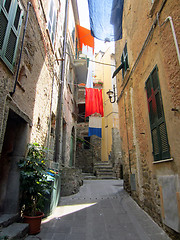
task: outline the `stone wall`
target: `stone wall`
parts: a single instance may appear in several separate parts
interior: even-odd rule
[[[60,171],[61,179],[61,190],[60,197],[67,196],[77,193],[79,190],[80,186],[84,185],[83,184],[82,170],[75,168],[64,168]]]
[[[160,178],[167,179],[171,176],[178,175],[178,180],[180,177],[180,168],[179,159],[180,151],[178,146],[179,132],[177,132],[178,125],[180,120],[178,111],[180,104],[179,94],[180,95],[179,87],[180,75],[180,70],[175,46],[169,21],[164,24],[164,20],[171,14],[175,28],[177,42],[180,38],[179,13],[178,1],[165,1],[158,20],[158,24],[152,26],[163,1],[154,1],[153,6],[150,1],[131,1],[127,0],[124,6],[123,27],[123,39],[116,43],[116,54],[117,66],[120,66],[120,59],[126,40],[127,43],[129,68],[126,73],[123,80],[120,72],[117,76],[119,117],[120,121],[120,133],[122,145],[122,153],[124,176],[124,185],[126,190],[130,192],[133,197],[153,218],[157,222],[163,226],[166,230],[171,232],[173,239],[179,238],[179,234],[169,230],[166,219],[163,214],[163,198],[169,194],[169,198],[172,197],[177,205],[179,201],[175,194],[173,196],[170,190],[165,188],[158,180]],[[166,161],[155,162],[153,156],[153,151],[147,99],[145,86],[145,82],[156,65],[157,65],[163,105],[167,129],[171,158]],[[150,35],[144,47],[143,46],[148,34]],[[180,189],[176,186],[176,193]],[[131,178],[135,181],[135,187]],[[170,226],[175,230],[175,226]],[[177,110],[172,111],[173,107]]]
[[[122,165],[123,164],[122,160],[121,143],[119,129],[115,128],[112,128],[112,152],[110,161],[112,162],[113,166],[113,171],[114,171],[117,178],[123,178]]]
[[[80,123],[78,124],[77,125],[77,138],[76,153],[76,157],[75,166],[81,169],[85,173],[93,173],[93,169],[94,163],[100,161],[101,159],[101,140],[99,137],[95,136],[94,135],[90,137],[90,140],[89,149],[86,149],[85,146],[85,142],[84,137],[88,137],[88,131],[89,123]]]

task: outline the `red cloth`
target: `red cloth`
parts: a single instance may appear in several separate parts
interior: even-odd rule
[[[93,53],[94,51],[94,38],[91,34],[91,31],[90,30],[83,27],[79,25],[76,25],[79,39],[80,47],[81,49],[78,50],[82,51],[82,47],[83,43],[85,45],[93,48]]]
[[[87,117],[95,113],[100,113],[102,117],[104,116],[103,107],[102,90],[91,88],[85,88],[86,92],[85,99],[85,117]]]

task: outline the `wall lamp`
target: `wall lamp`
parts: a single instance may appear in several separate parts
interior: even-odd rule
[[[115,85],[113,85],[113,91],[109,89],[109,91],[105,94],[107,94],[111,103],[114,103],[116,101],[115,90]],[[113,100],[111,99],[114,98]]]

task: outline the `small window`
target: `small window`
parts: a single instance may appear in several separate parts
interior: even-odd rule
[[[90,137],[84,137],[84,149],[90,149]]]
[[[166,125],[165,119],[161,94],[159,81],[158,74],[158,70],[157,65],[149,76],[145,84],[147,95],[148,106],[150,123],[153,148],[154,161],[162,160],[170,158],[170,150],[168,140]]]
[[[125,48],[124,46],[123,52],[121,56],[121,63],[123,64],[122,73],[122,78],[124,79],[125,74],[128,68],[129,68],[128,58],[127,45],[127,41],[125,44]]]
[[[86,117],[85,119],[85,103],[83,104],[78,104],[78,120],[77,121],[78,123],[89,122],[89,117]]]
[[[49,11],[48,22],[48,28],[50,39],[52,43],[53,47],[54,45],[55,40],[56,26],[56,10],[55,5],[53,0],[51,0],[50,3]]]
[[[51,120],[51,135],[55,136],[53,135],[55,135],[55,129],[56,121],[56,117],[54,113],[52,111]]]
[[[11,71],[13,71],[15,63],[16,53],[20,34],[20,30],[22,22],[22,18],[23,14],[22,8],[19,2],[20,1],[14,0],[15,1],[9,0],[5,0],[0,6],[0,25],[1,23],[0,32],[0,56],[1,58]]]

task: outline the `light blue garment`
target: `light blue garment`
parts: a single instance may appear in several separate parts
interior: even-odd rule
[[[92,36],[100,40],[107,41],[116,41],[122,38],[122,20],[123,10],[124,0],[88,0],[89,11],[90,25],[91,32]]]

